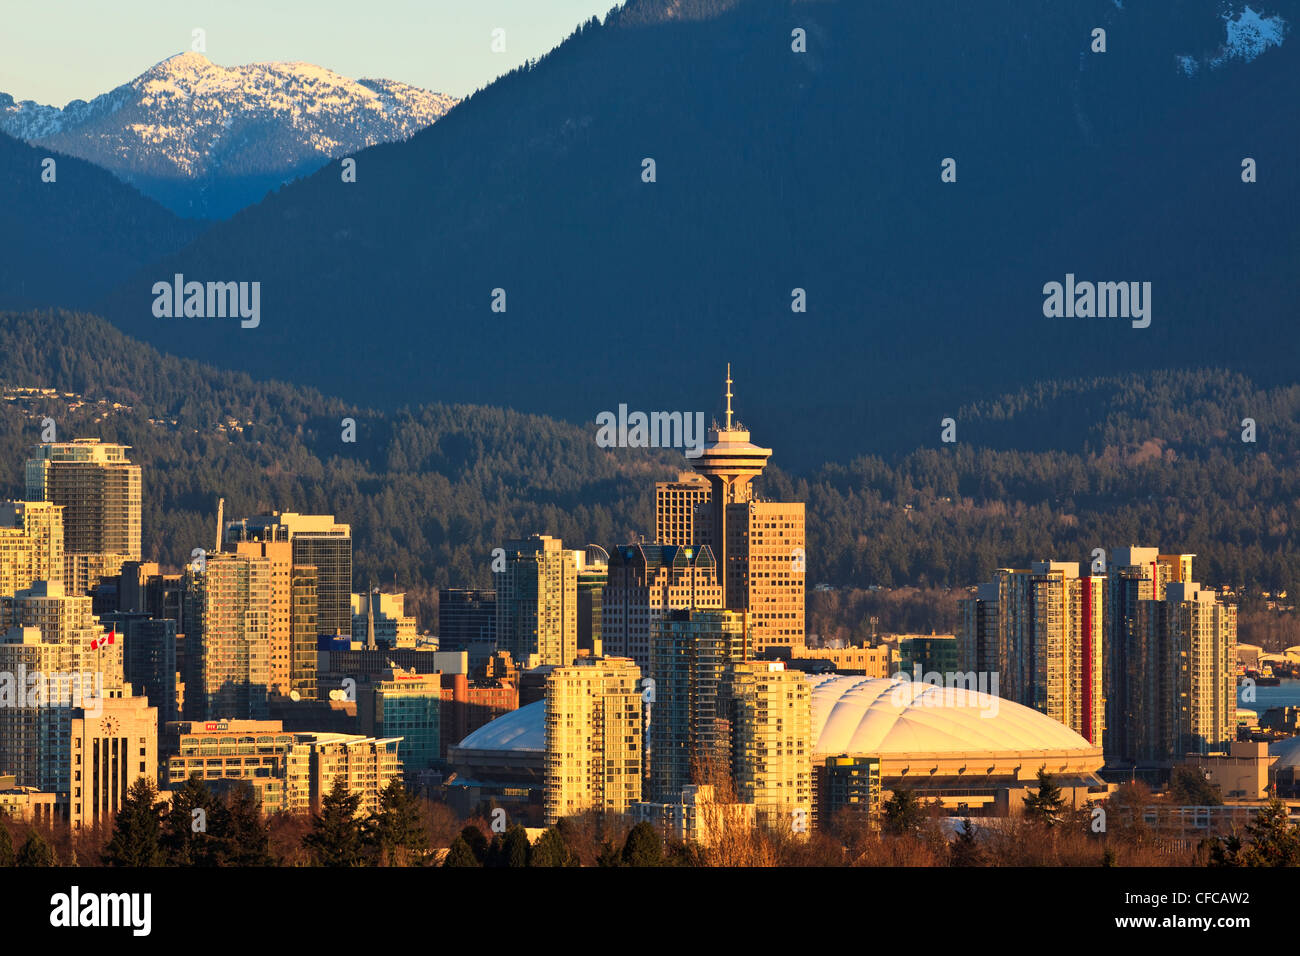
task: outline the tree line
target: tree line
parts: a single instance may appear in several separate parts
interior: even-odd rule
[[[352,406],[318,392],[170,357],[131,340],[97,317],[64,312],[0,313],[0,384],[53,387],[93,402],[74,409],[64,397],[0,404],[0,495],[22,496],[22,462],[40,437],[42,417],[54,418],[60,438],[95,437],[127,443],[144,470],[144,554],[176,567],[212,539],[217,497],[225,497],[227,517],[273,509],[332,513],[353,527],[355,578],[427,594],[443,586],[490,587],[490,551],[504,540],[536,532],[558,535],[575,546],[616,543],[654,534],[653,485],[685,466],[670,450],[597,448],[592,427],[502,409],[461,405],[431,405],[386,412]],[[1152,375],[1141,380],[1103,379],[1042,383],[957,410],[958,443],[943,445],[938,436],[909,452],[814,464],[789,472],[771,466],[756,486],[760,496],[807,502],[808,581],[843,587],[962,588],[983,580],[998,566],[1020,566],[1037,557],[1088,560],[1094,548],[1140,543],[1197,554],[1197,578],[1206,583],[1294,590],[1300,571],[1300,387],[1262,389],[1236,373],[1201,371]],[[1256,442],[1242,442],[1244,418],[1254,419]],[[356,442],[343,441],[344,418],[356,421]],[[92,403],[100,398],[130,406],[116,411]]]

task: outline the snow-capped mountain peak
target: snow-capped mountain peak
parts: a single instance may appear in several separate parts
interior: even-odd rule
[[[457,101],[451,97],[386,79],[355,80],[308,62],[276,62],[227,67],[216,64],[200,53],[186,51],[164,59],[129,82],[88,102],[76,99],[60,109],[0,94],[0,130],[21,139],[95,162],[185,216],[225,216],[261,198],[267,190],[312,171],[329,160],[381,142],[404,139],[443,116]]]

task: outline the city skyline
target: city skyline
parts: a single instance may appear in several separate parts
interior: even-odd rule
[[[563,929],[610,936],[690,906],[707,943],[737,930],[661,880],[688,878],[762,896],[767,924],[830,931],[852,870],[869,870],[868,908],[921,926],[935,909],[984,914],[1020,939],[1072,936],[1095,945],[1142,928],[1232,932],[1282,925],[1291,867],[1300,867],[1300,404],[1293,316],[1300,292],[1294,116],[1300,106],[1300,1],[1184,0],[1175,11],[1147,0],[918,4],[911,0],[377,0],[69,3],[10,10],[0,45],[0,869],[10,948],[204,935],[313,946],[438,940],[503,913],[528,943]],[[517,887],[455,869],[535,869]],[[386,921],[350,906],[382,900]]]

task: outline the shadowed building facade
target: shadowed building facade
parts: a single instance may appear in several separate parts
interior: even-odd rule
[[[267,718],[271,673],[270,601],[271,571],[269,558],[221,552],[208,558],[199,572],[191,568],[185,575],[185,718],[195,720],[214,720],[219,718],[258,719]]]
[[[730,776],[728,721],[720,697],[729,664],[744,662],[748,656],[748,631],[745,613],[719,610],[711,611],[672,611],[659,623],[648,674],[654,681],[653,701],[647,701],[649,729],[649,800],[664,803],[677,799],[689,784],[717,784],[716,775]]]
[[[723,601],[712,549],[707,545],[629,544],[611,548],[607,582],[603,592],[602,640],[605,654],[630,658],[644,669],[651,665],[652,644],[661,620],[674,610],[722,609]]]

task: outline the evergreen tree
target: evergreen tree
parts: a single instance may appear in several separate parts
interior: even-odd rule
[[[166,863],[166,853],[162,845],[161,805],[157,801],[157,790],[148,778],[140,777],[130,786],[114,819],[113,834],[103,852],[103,862],[109,866],[160,866]]]
[[[303,838],[303,845],[311,854],[317,866],[350,867],[364,865],[363,826],[357,815],[361,798],[360,794],[350,794],[342,778],[337,778],[330,792],[323,800],[321,813],[312,815],[312,830]]]
[[[1233,833],[1219,838],[1211,850],[1210,865],[1219,867],[1234,866],[1257,867],[1287,867],[1300,865],[1300,827],[1290,822],[1288,807],[1275,796],[1257,814],[1254,820],[1247,825],[1245,839]]]
[[[632,828],[622,850],[621,859],[622,865],[639,867],[663,865],[663,840],[658,832],[649,822],[641,822]]]
[[[443,862],[444,867],[480,867],[484,865],[474,853],[470,845],[463,835],[458,835],[451,845],[448,853]]]
[[[7,827],[3,819],[0,819],[0,867],[12,867],[15,863],[15,854],[11,836]]]
[[[234,785],[222,810],[221,822],[225,828],[221,849],[222,865],[250,867],[275,865],[275,860],[270,850],[269,829],[251,785],[244,781],[239,781]]]
[[[506,867],[527,867],[530,861],[531,847],[526,831],[522,826],[513,826],[507,832],[501,844],[499,865]]]
[[[958,829],[955,838],[950,845],[950,865],[957,867],[968,867],[982,865],[984,858],[984,852],[978,841],[971,819],[965,818]]]
[[[421,818],[419,805],[397,778],[393,778],[381,793],[379,810],[371,818],[368,835],[382,864],[402,866],[422,862],[429,849],[428,836]]]
[[[1242,866],[1247,865],[1242,861],[1243,842],[1239,833],[1234,831],[1202,842],[1203,847],[1206,842],[1210,844],[1209,866],[1221,868]]]
[[[1053,777],[1041,766],[1037,774],[1039,787],[1037,793],[1024,797],[1024,813],[1027,819],[1044,824],[1050,827],[1058,824],[1064,805],[1064,799],[1059,788],[1055,785]]]
[[[924,815],[924,810],[920,802],[911,790],[901,788],[893,792],[889,800],[885,801],[882,808],[886,831],[897,836],[914,832],[920,829]]]
[[[549,828],[541,835],[533,846],[529,865],[536,867],[561,867],[577,865],[566,842],[558,829]]]
[[[612,841],[604,841],[597,859],[597,865],[600,867],[617,867],[622,865],[622,857],[619,849]]]
[[[484,866],[490,868],[496,868],[505,866],[504,857],[504,850],[503,837],[500,833],[493,836],[493,837],[485,852],[484,862]]]
[[[469,825],[462,830],[459,838],[464,840],[480,866],[487,866],[490,849],[487,839],[477,826]]]
[[[180,788],[174,792],[170,808],[166,811],[162,824],[161,842],[169,865],[206,867],[220,865],[222,855],[222,839],[225,834],[224,807],[203,781],[199,773],[195,771]]]
[[[1172,802],[1185,806],[1221,806],[1222,802],[1219,787],[1211,782],[1196,768],[1184,765],[1173,769],[1169,787],[1169,797]]]
[[[32,829],[23,845],[17,854],[16,865],[20,867],[52,867],[57,866],[57,859],[53,849],[36,829]]]

